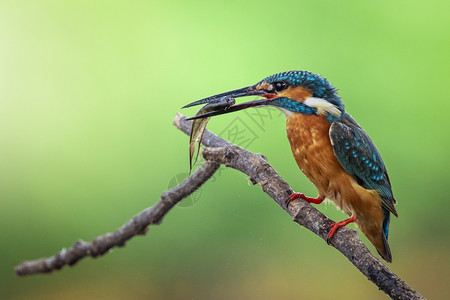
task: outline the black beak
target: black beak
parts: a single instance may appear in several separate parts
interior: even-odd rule
[[[208,103],[214,103],[218,102],[226,96],[235,98],[247,96],[260,95],[265,95],[268,93],[262,90],[257,90],[254,85],[251,86],[235,90],[219,94],[212,96],[193,102],[182,107],[185,108],[197,105]],[[265,99],[261,99],[228,107],[221,110],[213,111],[209,112],[186,119],[191,120],[204,118],[227,113],[233,112],[252,107],[267,105],[270,100]]]

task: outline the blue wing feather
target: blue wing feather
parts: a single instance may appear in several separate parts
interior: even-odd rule
[[[367,189],[376,190],[379,192],[382,198],[382,207],[397,216],[398,215],[394,207],[396,201],[393,196],[391,186],[386,168],[380,155],[374,144],[370,138],[366,133],[349,114],[345,113],[340,120],[333,122],[330,128],[330,137],[333,147],[334,152],[338,160],[343,167],[355,180],[358,184]]]

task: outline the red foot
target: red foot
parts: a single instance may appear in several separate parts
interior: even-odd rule
[[[303,199],[309,203],[320,204],[324,201],[324,198],[322,198],[319,196],[316,198],[309,197],[304,195],[303,193],[294,193],[289,196],[289,202],[294,200],[298,198],[302,198]]]
[[[330,244],[330,240],[334,235],[336,231],[336,230],[349,224],[356,221],[356,217],[355,216],[351,216],[350,218],[334,223],[332,225],[327,237],[327,243]]]

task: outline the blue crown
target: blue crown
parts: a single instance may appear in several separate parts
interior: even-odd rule
[[[313,97],[322,98],[327,100],[335,105],[344,111],[344,106],[339,97],[335,88],[324,78],[317,74],[312,73],[307,71],[288,71],[275,74],[267,77],[258,83],[266,82],[271,83],[279,81],[283,81],[292,86],[302,86],[312,91],[311,92]]]

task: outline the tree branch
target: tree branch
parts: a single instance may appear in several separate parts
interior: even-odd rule
[[[272,198],[288,213],[292,216],[293,220],[325,240],[333,222],[320,212],[305,201],[300,199],[291,202],[288,209],[284,202],[293,191],[289,186],[267,162],[265,157],[259,154],[255,154],[237,146],[217,136],[206,130],[203,136],[202,142],[207,148],[202,152],[206,161],[199,169],[179,185],[163,193],[159,202],[141,212],[115,232],[106,234],[98,237],[91,242],[77,241],[71,249],[61,251],[54,256],[33,261],[26,261],[15,268],[15,273],[20,276],[42,273],[48,273],[61,268],[66,265],[73,265],[86,256],[96,257],[104,254],[111,248],[124,245],[133,236],[146,233],[149,225],[161,223],[162,219],[169,210],[181,200],[192,193],[211,177],[218,168],[222,164],[240,171],[249,176],[252,182],[260,184],[263,190]],[[359,239],[356,231],[346,228],[341,228],[336,233],[330,243],[345,256],[371,281],[393,299],[425,299],[386,267],[375,257],[371,253]],[[173,124],[188,135],[190,133],[191,121],[185,121],[185,116],[177,114]]]
[[[206,130],[203,136],[203,142],[208,148],[204,149],[203,155],[206,160],[214,161],[242,172],[249,176],[252,182],[260,184],[263,190],[281,207],[290,214],[295,222],[311,231],[326,241],[328,232],[333,221],[302,199],[293,200],[287,209],[285,202],[288,197],[293,191],[289,186],[269,164],[262,155],[256,154],[232,144]],[[426,299],[410,287],[402,280],[388,269],[379,259],[372,255],[369,249],[360,241],[356,230],[342,227],[335,234],[330,244],[349,259],[351,263],[381,290],[394,299]],[[188,135],[190,131],[191,124],[184,116],[177,114],[173,124]]]
[[[175,206],[180,201],[191,194],[196,190],[214,174],[220,166],[218,162],[206,161],[199,169],[177,186],[163,193],[160,200],[155,205],[144,210],[134,217],[115,232],[99,236],[91,242],[86,242],[82,240],[78,240],[70,249],[64,249],[52,257],[23,262],[14,269],[17,276],[23,276],[41,273],[49,273],[55,270],[58,270],[67,265],[71,266],[75,264],[81,259],[88,256],[95,257],[100,256],[104,254],[114,247],[123,247],[128,240],[137,235],[145,235],[149,225],[160,224],[163,218],[171,208]]]

